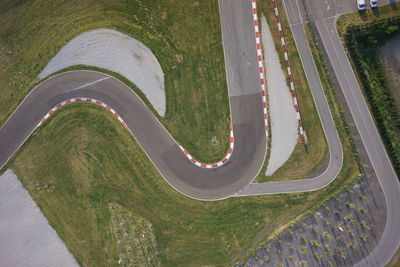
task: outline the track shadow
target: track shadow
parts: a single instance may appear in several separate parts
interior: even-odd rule
[[[3,1],[0,1],[0,16],[6,13],[14,8],[18,7],[18,6],[23,4],[28,1],[26,0],[7,0]]]
[[[360,17],[363,21],[367,21],[368,19],[368,14],[366,10],[361,10],[363,11],[358,11]]]

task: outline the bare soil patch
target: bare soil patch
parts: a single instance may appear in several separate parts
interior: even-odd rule
[[[115,239],[116,239],[119,252],[119,257],[118,264],[124,266],[161,266],[161,257],[152,224],[148,221],[124,208],[120,205],[115,203],[108,204],[111,215],[111,222],[110,227]]]

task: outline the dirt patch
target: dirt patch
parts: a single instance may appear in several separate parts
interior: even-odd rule
[[[154,232],[151,224],[143,218],[136,215],[128,211],[118,204],[112,203],[108,205],[111,215],[111,222],[110,229],[117,241],[117,245],[119,250],[119,259],[118,263],[122,266],[161,266],[161,257],[158,248],[158,246]]]

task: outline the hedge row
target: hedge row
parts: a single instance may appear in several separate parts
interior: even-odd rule
[[[400,174],[400,123],[399,108],[396,103],[388,83],[384,68],[377,53],[378,48],[387,40],[396,34],[400,34],[400,15],[375,22],[358,26],[352,26],[348,27],[345,39],[347,47],[353,60],[358,76],[368,100],[368,101],[387,150],[392,161],[397,174]]]

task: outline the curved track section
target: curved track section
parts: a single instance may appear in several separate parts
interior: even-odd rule
[[[322,89],[313,93],[330,149],[330,163],[323,173],[313,179],[257,184],[249,184],[258,174],[264,161],[266,148],[265,119],[263,97],[260,84],[260,73],[258,48],[254,34],[254,1],[230,0],[220,0],[220,11],[224,50],[232,123],[235,135],[235,148],[229,159],[219,168],[200,168],[187,158],[177,143],[135,93],[120,81],[102,73],[87,71],[75,71],[59,74],[45,81],[31,92],[7,121],[0,129],[0,167],[7,162],[51,109],[66,100],[83,96],[101,101],[112,106],[117,114],[124,118],[124,122],[160,173],[172,187],[189,197],[205,200],[215,200],[228,197],[241,190],[237,195],[248,195],[299,192],[319,189],[329,184],[338,174],[342,165],[342,153],[340,141]]]
[[[54,106],[67,100],[83,96],[101,101],[113,107],[116,113],[123,118],[127,126],[159,171],[169,184],[182,193],[191,197],[201,199],[218,199],[227,197],[242,188],[255,177],[263,163],[266,145],[261,97],[261,92],[231,97],[232,120],[235,131],[235,151],[227,162],[222,166],[216,169],[204,169],[198,167],[188,160],[175,141],[151,112],[131,89],[116,79],[101,73],[86,71],[73,71],[58,75],[44,82],[34,90],[27,97],[0,130],[0,166],[6,162]]]
[[[109,105],[99,100],[87,97],[75,97],[77,98],[68,99],[58,104],[48,111],[46,115],[41,119],[37,126],[40,127],[52,114],[63,107],[68,104],[75,103],[92,103],[103,107],[112,113],[115,118],[126,128],[129,129],[127,125],[124,121],[122,117]],[[182,145],[178,145],[181,150],[191,162],[197,166],[203,168],[216,168],[221,166],[227,162],[232,154],[233,153],[234,143],[233,127],[230,127],[230,146],[226,155],[222,160],[213,164],[204,164],[198,161],[192,156],[189,153]],[[103,78],[108,79],[109,77]]]

